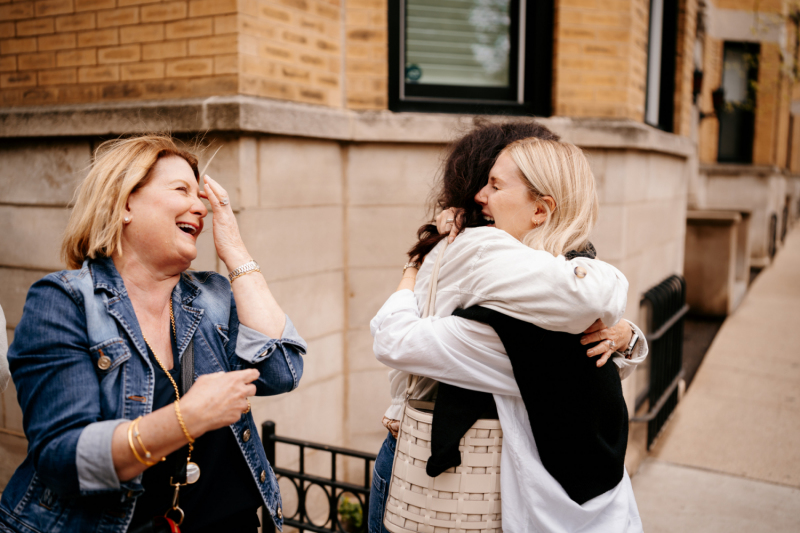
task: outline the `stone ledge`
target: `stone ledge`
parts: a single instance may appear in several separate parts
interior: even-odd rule
[[[686,215],[687,223],[698,225],[704,224],[717,225],[729,225],[737,223],[742,220],[742,215],[739,211],[721,210],[688,210]]]
[[[0,109],[0,138],[114,135],[163,131],[175,133],[216,132],[246,132],[306,137],[356,142],[447,143],[468,130],[475,116],[469,115],[423,113],[359,112],[246,96],[222,96],[203,99],[195,99],[30,107],[15,107]],[[585,148],[629,149],[659,152],[688,158],[695,150],[694,143],[687,138],[663,132],[640,123],[628,120],[554,117],[539,119],[541,123],[557,132],[566,140]],[[487,116],[486,120],[494,122],[526,119],[521,117]]]
[[[700,175],[713,176],[756,177],[768,177],[790,175],[789,171],[776,166],[768,165],[758,165],[739,163],[728,163],[708,164],[699,165],[699,171]]]

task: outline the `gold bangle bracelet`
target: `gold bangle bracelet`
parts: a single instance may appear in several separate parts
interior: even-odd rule
[[[141,463],[148,467],[152,466],[158,463],[158,461],[149,462],[142,458],[139,454],[135,447],[133,433],[134,424],[138,423],[141,417],[139,417],[130,423],[127,430],[128,442],[131,450],[135,458]]]
[[[174,403],[174,409],[180,426],[182,430],[190,445],[194,444],[195,440],[190,434],[187,429],[182,416],[179,406],[179,402],[177,399]]]
[[[148,449],[144,445],[139,429],[139,423],[142,417],[140,417],[133,421],[133,434],[135,438],[139,444],[145,455],[145,459],[151,460],[152,456]],[[156,462],[162,462],[166,460],[166,457],[162,457],[160,460],[156,460]]]
[[[233,281],[245,275],[256,272],[260,272],[260,268],[256,267],[255,269],[239,273],[235,275],[230,278],[230,283],[233,283]]]

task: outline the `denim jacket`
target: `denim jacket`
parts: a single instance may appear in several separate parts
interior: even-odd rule
[[[22,410],[25,433],[29,441],[27,457],[10,480],[0,499],[0,531],[35,533],[82,532],[124,533],[129,525],[137,498],[143,491],[141,475],[127,482],[119,481],[114,468],[111,451],[112,434],[118,425],[152,412],[155,376],[134,310],[119,273],[110,259],[87,260],[80,270],[51,273],[31,287],[8,357]],[[186,271],[172,293],[179,358],[193,338],[195,376],[254,367],[261,372],[256,384],[258,396],[273,395],[296,389],[301,376],[306,345],[288,318],[281,339],[274,339],[240,324],[228,279],[216,273]],[[266,456],[251,412],[230,426],[273,521],[282,528],[281,500],[277,481]]]

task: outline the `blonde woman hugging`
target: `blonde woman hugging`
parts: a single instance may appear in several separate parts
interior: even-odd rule
[[[505,532],[636,532],[642,529],[630,481],[624,467],[628,417],[620,383],[645,357],[648,350],[636,327],[628,327],[626,346],[612,356],[613,365],[602,365],[616,341],[606,338],[604,347],[583,344],[580,335],[594,324],[616,324],[624,314],[628,285],[623,275],[613,267],[594,258],[589,236],[596,220],[598,208],[593,175],[582,151],[571,144],[536,137],[514,142],[501,151],[474,200],[487,226],[466,229],[450,244],[439,242],[419,267],[408,265],[398,288],[371,322],[376,358],[391,368],[393,403],[402,407],[408,373],[428,378],[428,385],[418,389],[420,397],[432,396],[440,382],[434,415],[434,439],[438,424],[447,427],[469,427],[472,419],[483,415],[482,401],[493,399],[503,431],[501,472],[502,514],[487,520],[480,528],[501,528]],[[433,476],[458,464],[458,440],[462,433],[437,448],[434,440],[426,471]],[[444,246],[435,301],[436,315],[422,319],[419,311],[430,287],[433,264]],[[439,233],[446,233],[458,222],[458,213],[450,211],[439,217]],[[593,333],[583,341],[596,341],[603,337]],[[387,507],[400,505],[389,494]],[[455,414],[447,418],[437,416],[440,411]]]

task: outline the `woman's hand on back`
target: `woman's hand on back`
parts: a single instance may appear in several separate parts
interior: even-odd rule
[[[259,378],[259,371],[254,368],[245,370],[213,373],[199,376],[189,391],[180,401],[181,412],[190,434],[195,438],[207,432],[235,423],[249,407],[247,397],[256,395],[256,387],[252,382]]]
[[[602,354],[597,363],[597,367],[602,367],[615,352],[628,346],[632,337],[632,329],[629,323],[625,320],[621,320],[614,326],[609,328],[599,319],[586,330],[581,340],[582,345],[588,344],[600,341],[599,345],[587,350],[587,356],[592,357]]]
[[[198,194],[209,201],[213,214],[213,234],[216,251],[229,270],[235,269],[251,260],[240,234],[238,226],[227,191],[223,188],[217,182],[206,175],[204,179],[204,189]]]
[[[452,243],[460,231],[463,220],[464,210],[459,208],[446,208],[435,218],[437,229],[440,235],[444,235],[449,233],[448,239],[448,243]]]

